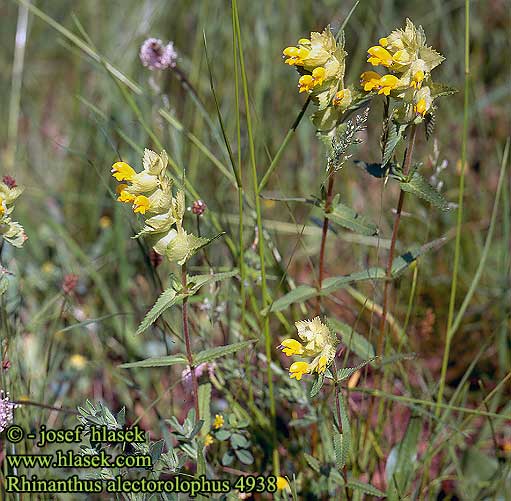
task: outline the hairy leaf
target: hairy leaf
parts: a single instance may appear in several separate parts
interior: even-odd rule
[[[403,191],[411,193],[427,201],[437,208],[443,211],[449,210],[448,202],[445,199],[433,186],[429,184],[423,176],[419,172],[415,171],[410,179],[406,182],[400,182],[400,186]]]
[[[244,341],[228,345],[222,346],[217,347],[205,350],[194,355],[194,363],[198,365],[205,362],[208,362],[217,358],[225,356],[236,352],[245,348],[249,346],[255,342],[255,340],[251,340],[247,341]]]
[[[187,358],[182,354],[175,355],[165,356],[151,358],[136,362],[122,364],[118,368],[141,368],[162,367],[181,364],[188,364]]]

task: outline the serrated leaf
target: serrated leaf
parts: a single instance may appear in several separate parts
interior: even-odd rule
[[[357,491],[377,497],[386,498],[387,496],[386,494],[375,487],[369,484],[357,481],[352,480],[348,482],[347,487]]]
[[[364,337],[360,334],[354,331],[351,326],[348,325],[343,322],[333,318],[329,318],[328,323],[334,331],[340,334],[344,344],[359,357],[365,360],[375,357],[375,350],[371,343]]]
[[[318,375],[313,384],[311,389],[310,396],[312,398],[314,398],[320,391],[324,383],[325,376],[323,372],[322,374],[318,374]]]
[[[305,460],[306,460],[309,465],[316,473],[320,473],[320,469],[321,465],[319,461],[317,459],[310,455],[306,453],[304,453]]]
[[[324,212],[324,216],[343,227],[351,230],[357,233],[368,236],[373,236],[378,233],[378,229],[376,225],[368,220],[366,217],[359,214],[353,208],[338,202],[330,208],[328,212]]]
[[[249,450],[243,449],[237,449],[236,448],[235,453],[237,457],[240,462],[246,465],[249,465],[253,463],[254,459],[252,455]]]
[[[173,288],[169,288],[160,295],[156,302],[143,319],[136,331],[135,335],[139,335],[147,329],[151,325],[169,308],[187,296],[184,294],[177,294]]]
[[[238,273],[237,269],[227,272],[213,274],[197,275],[188,277],[188,281],[191,285],[191,293],[193,294],[197,293],[200,288],[209,283],[214,282],[221,281],[225,280],[234,276]]]
[[[390,121],[388,131],[387,140],[384,147],[384,152],[382,161],[382,165],[385,166],[389,163],[398,144],[403,138],[403,133],[406,127],[405,125],[397,124]]]
[[[187,358],[182,354],[168,356],[156,357],[130,363],[126,363],[118,366],[120,368],[144,368],[159,367],[163,367],[181,364],[188,364]]]
[[[427,201],[437,208],[443,211],[449,210],[449,206],[443,195],[432,186],[426,180],[419,172],[415,171],[410,179],[406,182],[400,182],[400,188],[404,191],[415,195]]]
[[[217,358],[229,355],[245,348],[257,341],[254,340],[250,340],[223,346],[221,346],[205,350],[194,355],[194,363],[198,365],[205,362],[209,362]]]
[[[392,278],[395,278],[402,274],[416,259],[431,250],[435,250],[439,248],[446,243],[447,239],[443,237],[418,247],[415,247],[403,254],[394,259],[391,272]]]
[[[373,358],[366,360],[360,364],[354,367],[350,367],[341,369],[337,371],[337,381],[338,383],[348,378],[353,374],[362,368],[371,363],[379,357],[373,357]]]
[[[212,387],[210,383],[199,385],[198,392],[199,416],[204,422],[203,429],[203,436],[210,432],[211,426],[211,414],[210,409],[211,395]]]
[[[431,97],[434,99],[438,97],[442,97],[446,96],[453,95],[459,92],[457,88],[452,87],[445,84],[432,82],[429,86],[431,93]]]

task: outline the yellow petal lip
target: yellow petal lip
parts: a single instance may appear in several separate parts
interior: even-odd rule
[[[134,199],[133,204],[133,209],[134,213],[138,213],[145,214],[150,207],[150,203],[149,199],[145,196],[143,195],[139,195]]]
[[[386,47],[388,44],[388,39],[385,37],[383,37],[379,39],[379,43],[382,47]]]
[[[120,161],[113,164],[111,171],[114,178],[118,181],[125,181],[123,180],[130,181],[136,175],[136,171],[128,164],[125,162]]]
[[[304,353],[304,351],[303,347],[300,342],[297,341],[293,339],[286,339],[281,342],[282,351],[288,356],[299,355]]]
[[[371,57],[368,58],[368,62],[375,66],[381,65],[388,66],[392,65],[393,61],[392,56],[386,49],[380,46],[374,46],[369,48],[367,52]]]
[[[302,379],[303,374],[306,374],[310,372],[310,367],[308,363],[306,362],[295,362],[290,366],[289,371],[290,378],[294,378],[298,380],[298,381]]]
[[[427,104],[425,99],[423,98],[419,100],[415,107],[415,111],[419,114],[424,116],[427,110]]]

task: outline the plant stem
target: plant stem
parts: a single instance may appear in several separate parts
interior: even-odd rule
[[[193,392],[194,404],[196,415],[196,419],[199,419],[198,392],[198,384],[194,365],[193,354],[191,346],[188,317],[188,297],[183,298],[182,311],[183,336],[185,341],[186,353],[191,373]],[[187,281],[186,264],[183,264],[182,269],[182,280],[183,292],[186,292],[187,286]]]
[[[244,99],[249,147],[251,170],[255,203],[257,224],[259,239],[258,245],[260,266],[261,270],[261,309],[265,309],[268,304],[268,300],[265,257],[265,248],[260,199],[259,185],[258,183],[254,141],[251,118],[248,85],[245,66],[241,32],[236,0],[232,0],[233,15],[236,26],[236,30]],[[265,342],[265,347],[267,371],[267,378],[270,409],[270,422],[272,438],[273,456],[273,465],[274,473],[277,477],[280,472],[279,458],[277,446],[277,434],[276,411],[272,365],[272,341],[269,326],[269,315],[263,317],[263,330]]]
[[[465,175],[465,167],[467,156],[467,149],[469,118],[469,111],[470,55],[470,4],[469,0],[465,0],[465,70],[464,93],[464,113],[461,152],[461,170],[459,183],[458,204],[455,248],[448,316],[446,334],[446,339],[443,356],[439,388],[437,398],[437,404],[440,404],[443,399],[446,375],[452,337],[450,333],[454,317],[454,313],[461,245],[461,234],[463,219],[464,185]],[[440,406],[437,405],[435,414],[438,418],[440,411]]]
[[[402,189],[399,196],[393,228],[389,252],[386,269],[386,277],[383,296],[382,313],[380,319],[380,326],[377,347],[377,355],[382,357],[383,353],[385,334],[384,336],[388,306],[389,294],[392,275],[392,267],[397,239],[404,200],[405,193]],[[408,174],[412,160],[416,134],[416,125],[414,124],[410,129],[407,148],[403,165],[403,173],[405,176]]]
[[[321,289],[324,276],[324,261],[325,255],[326,241],[328,233],[329,221],[328,217],[325,214],[323,221],[321,245],[320,249],[319,266],[319,278],[318,291],[322,290]],[[330,209],[332,199],[334,182],[334,177],[335,173],[333,171],[329,173],[327,190],[325,202],[325,213],[327,213]],[[322,295],[318,294],[317,299],[317,314],[319,315],[321,312],[321,296]]]

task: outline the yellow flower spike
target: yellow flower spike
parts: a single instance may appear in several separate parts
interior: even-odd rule
[[[294,378],[299,381],[302,377],[305,373],[306,374],[310,372],[310,367],[308,363],[306,362],[295,362],[290,366],[289,371],[289,375],[291,379]]]
[[[214,441],[214,440],[212,436],[213,435],[207,434],[204,439],[204,446],[207,447],[211,445]]]
[[[379,73],[372,71],[367,71],[362,73],[360,77],[360,83],[362,87],[363,87],[365,91],[371,91],[379,86],[379,81],[381,77]]]
[[[374,46],[370,48],[367,51],[370,56],[367,61],[374,66],[382,65],[388,67],[392,65],[394,61],[390,53],[384,48],[380,46]]]
[[[130,165],[126,163],[121,161],[122,162],[117,162],[113,164],[111,171],[114,178],[118,181],[131,181],[136,174],[136,172]]]
[[[381,77],[378,84],[380,88],[378,94],[383,94],[387,96],[389,95],[391,90],[392,90],[398,86],[400,81],[396,76],[388,74],[390,75],[385,75]]]
[[[387,47],[388,43],[388,39],[385,37],[379,39],[379,43],[383,48]]]
[[[414,108],[416,112],[417,113],[423,116],[424,116],[427,110],[427,104],[425,99],[423,98],[417,102],[417,103]]]
[[[282,476],[278,476],[276,482],[277,491],[278,490],[283,490],[289,488],[289,484],[287,480],[283,477]]]
[[[412,88],[420,88],[425,77],[424,71],[420,70],[414,74],[414,75],[412,80],[410,84]]]
[[[142,195],[138,195],[133,201],[133,209],[134,213],[138,213],[145,214],[150,207],[150,202],[149,200],[146,196]]]
[[[304,351],[303,347],[300,342],[293,339],[286,339],[281,342],[282,351],[286,356],[301,355]]]
[[[215,417],[213,424],[213,428],[216,429],[220,429],[224,424],[224,419],[222,415],[218,414],[216,414]]]

